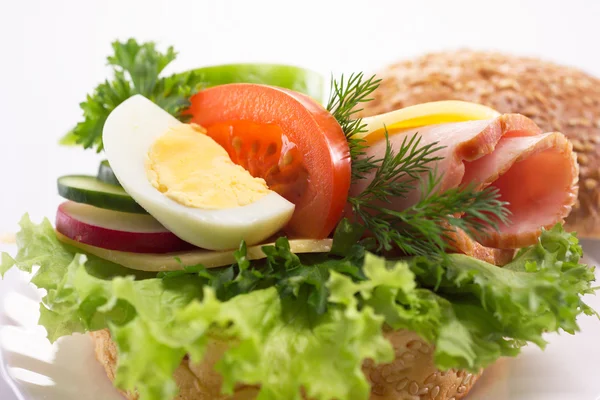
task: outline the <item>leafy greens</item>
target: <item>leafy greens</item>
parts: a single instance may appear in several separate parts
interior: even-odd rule
[[[250,268],[243,245],[237,253],[237,263],[227,269],[209,270],[194,265],[183,271],[155,275],[125,276],[132,271],[76,251],[58,241],[48,220],[36,226],[25,215],[18,236],[19,251],[14,259],[3,253],[0,273],[14,266],[29,272],[32,265],[41,265],[32,282],[48,291],[41,307],[41,323],[47,327],[51,341],[67,333],[110,328],[120,354],[116,384],[127,391],[136,387],[143,400],[165,399],[177,392],[171,375],[186,353],[195,362],[201,360],[210,342],[228,340],[229,346],[216,368],[224,378],[224,392],[231,392],[235,383],[260,384],[261,399],[301,399],[301,386],[313,399],[368,399],[368,383],[360,371],[364,358],[390,363],[394,353],[382,330],[383,322],[395,329],[411,329],[435,346],[435,361],[440,368],[464,368],[475,371],[505,355],[516,355],[527,341],[543,346],[542,333],[563,330],[571,333],[577,330],[576,316],[594,313],[581,301],[581,295],[592,292],[593,270],[578,262],[582,252],[575,237],[558,226],[543,233],[538,244],[521,250],[515,259],[503,269],[459,254],[441,258],[416,257],[390,261],[371,254],[357,240],[361,229],[344,221],[336,233],[333,253],[317,256],[292,255],[284,238],[264,249],[269,259]]]
[[[148,98],[176,117],[182,119],[182,112],[190,105],[189,98],[199,89],[200,83],[193,72],[172,75],[164,77],[161,75],[166,66],[176,58],[176,53],[171,46],[163,53],[157,50],[155,43],[150,42],[139,44],[133,38],[125,42],[115,41],[112,45],[114,54],[108,57],[108,65],[112,67],[114,76],[112,80],[107,80],[96,87],[93,93],[87,96],[86,100],[80,104],[83,114],[84,120],[78,123],[62,140],[61,144],[79,144],[86,148],[95,148],[99,152],[103,150],[102,137],[102,130],[107,117],[117,106],[130,97],[136,94],[140,94]]]

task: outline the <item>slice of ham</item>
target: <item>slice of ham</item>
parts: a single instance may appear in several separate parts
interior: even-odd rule
[[[503,249],[488,247],[484,246],[473,239],[463,231],[459,229],[456,229],[448,234],[449,238],[449,243],[455,251],[498,266],[502,266],[510,262],[514,257],[515,253],[515,249]]]
[[[445,147],[434,154],[443,159],[430,166],[444,175],[437,190],[443,191],[473,182],[481,190],[489,186],[499,188],[501,200],[509,202],[510,223],[501,225],[498,231],[490,230],[486,236],[479,239],[481,245],[494,248],[513,249],[535,244],[543,228],[550,228],[568,215],[577,198],[578,184],[578,167],[570,142],[559,132],[543,133],[533,121],[519,114],[505,114],[495,119],[426,126],[393,134],[389,139],[394,149],[398,149],[406,137],[417,133],[421,138],[420,146],[436,142]],[[396,199],[391,206],[398,211],[415,204],[422,194],[416,189],[403,199]],[[381,157],[385,150],[385,141],[381,140],[368,147],[366,156]],[[455,246],[466,253],[475,249],[475,244],[471,243],[460,234],[461,240],[456,240]],[[362,192],[374,177],[370,176],[351,187],[351,196]]]

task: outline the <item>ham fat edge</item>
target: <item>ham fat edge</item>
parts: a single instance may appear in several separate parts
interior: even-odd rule
[[[462,232],[455,232],[453,246],[466,254],[497,263],[507,259],[511,250],[534,244],[541,233],[542,228],[549,228],[562,221],[569,213],[577,198],[578,186],[578,168],[571,144],[562,133],[555,132],[545,133],[530,119],[519,114],[504,114],[494,119],[433,125],[421,127],[390,134],[389,139],[393,148],[400,148],[402,140],[408,135],[418,134],[421,138],[421,145],[437,142],[444,148],[433,154],[443,158],[430,166],[443,175],[437,190],[442,191],[468,184],[475,184],[480,191],[489,186],[498,188],[501,200],[508,202],[508,208],[512,214],[508,224],[500,224],[497,231],[490,229],[485,236],[478,239],[479,243],[474,242]],[[416,189],[405,198],[397,199],[387,207],[397,210],[402,210],[416,203],[420,197],[420,190]],[[366,157],[380,158],[384,154],[386,146],[385,140],[378,140],[367,149]],[[350,194],[355,195],[363,191],[374,178],[370,175],[352,186]]]

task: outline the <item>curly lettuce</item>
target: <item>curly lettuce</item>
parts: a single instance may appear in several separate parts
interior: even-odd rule
[[[235,382],[261,385],[261,399],[301,399],[300,387],[314,399],[364,399],[368,397],[369,386],[360,369],[365,357],[380,362],[393,361],[393,350],[382,334],[383,318],[369,309],[361,310],[333,305],[321,315],[310,310],[306,291],[282,299],[275,287],[255,290],[223,302],[218,299],[202,274],[173,274],[158,278],[136,279],[132,276],[123,276],[121,267],[107,263],[105,272],[93,257],[75,253],[58,241],[49,221],[36,226],[26,216],[21,222],[22,229],[18,236],[20,249],[14,260],[5,260],[0,269],[5,271],[13,265],[28,272],[34,264],[41,266],[31,281],[48,291],[43,301],[41,323],[48,327],[51,341],[64,334],[108,327],[118,347],[119,359],[116,384],[124,390],[137,389],[141,399],[156,400],[174,397],[177,391],[171,376],[185,354],[189,354],[193,361],[201,362],[207,342],[214,336],[232,338],[232,344],[217,367],[224,379],[224,392],[232,392]]]
[[[538,244],[519,251],[513,262],[502,268],[458,254],[439,259],[421,257],[388,261],[370,253],[356,241],[359,235],[344,223],[336,234],[333,254],[304,256],[291,254],[285,238],[266,248],[267,260],[257,263],[246,260],[244,245],[236,252],[237,263],[228,268],[208,270],[200,266],[187,266],[184,271],[161,274],[137,273],[59,243],[49,221],[36,225],[24,216],[18,236],[19,250],[14,259],[5,253],[1,256],[0,274],[13,267],[28,271],[39,266],[31,281],[48,292],[42,301],[40,323],[48,329],[50,340],[75,332],[109,328],[119,350],[116,385],[125,390],[137,390],[142,400],[173,398],[177,390],[171,375],[187,353],[195,363],[202,360],[207,345],[212,339],[228,340],[229,346],[216,368],[224,379],[223,392],[231,393],[236,383],[260,386],[260,399],[301,399],[301,388],[311,399],[368,399],[370,387],[360,368],[367,357],[379,363],[392,361],[395,352],[383,335],[384,323],[395,329],[411,329],[435,346],[435,361],[441,369],[453,368],[480,369],[502,356],[515,356],[528,341],[543,346],[543,333],[563,330],[570,333],[577,331],[577,315],[594,313],[580,298],[592,291],[593,269],[580,263],[581,249],[575,237],[558,226],[543,233]]]
[[[548,332],[565,331],[572,334],[578,331],[577,318],[580,314],[592,315],[596,313],[582,301],[581,295],[593,293],[594,269],[579,263],[582,251],[575,236],[564,231],[559,225],[543,232],[537,244],[520,250],[511,263],[502,268],[461,254],[451,254],[442,259],[418,257],[403,261],[390,261],[368,254],[363,267],[367,280],[357,282],[339,273],[332,272],[330,301],[368,306],[385,317],[386,323],[396,329],[411,329],[435,346],[435,358],[437,366],[442,369],[459,368],[475,371],[492,363],[502,356],[515,356],[526,343],[531,342],[543,348],[546,342],[542,336]]]

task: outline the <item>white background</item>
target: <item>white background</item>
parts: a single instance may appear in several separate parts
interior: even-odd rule
[[[577,66],[600,75],[600,2],[592,0],[548,1],[444,1],[268,1],[256,1],[48,0],[0,0],[0,234],[16,230],[16,221],[28,210],[35,219],[53,215],[60,199],[55,193],[55,180],[58,175],[74,173],[94,173],[99,157],[89,151],[57,147],[57,140],[79,120],[81,114],[78,105],[99,81],[107,77],[105,62],[112,40],[134,37],[140,40],[155,40],[165,47],[172,44],[181,54],[169,69],[174,71],[211,64],[238,61],[269,61],[298,64],[323,71],[374,71],[386,63],[434,50],[462,48],[494,49],[538,56]]]
[[[251,1],[53,0],[0,0],[0,234],[15,231],[17,220],[28,210],[36,221],[44,215],[52,218],[60,199],[55,193],[55,179],[62,174],[94,173],[101,156],[75,148],[59,148],[57,140],[78,122],[81,114],[78,105],[98,82],[106,78],[105,57],[109,54],[111,40],[131,38],[159,41],[162,49],[172,44],[181,54],[167,72],[226,62],[266,61],[297,64],[325,72],[375,71],[387,63],[437,50],[465,48],[500,50],[523,55],[532,55],[579,67],[600,76],[600,1],[591,0],[549,1],[483,1],[440,0],[436,1]],[[546,399],[566,399],[569,388],[588,385],[597,375],[598,346],[591,334],[598,321],[583,320],[584,334],[553,344],[542,358],[534,349],[510,369],[511,381],[539,376],[540,382],[528,385],[533,389],[522,398],[537,399],[539,388],[548,388]],[[574,365],[580,366],[580,372],[568,373]],[[548,371],[561,363],[566,369]],[[512,387],[505,387],[507,393],[514,393]],[[539,374],[527,374],[534,369]]]

